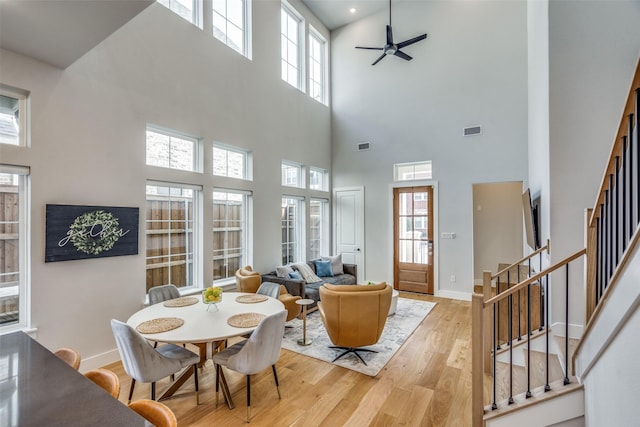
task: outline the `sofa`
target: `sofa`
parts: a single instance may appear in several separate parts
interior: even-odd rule
[[[317,302],[320,300],[319,291],[320,286],[326,283],[337,285],[355,285],[357,282],[357,266],[354,264],[342,264],[343,269],[343,273],[330,276],[322,276],[320,281],[308,283],[303,279],[297,279],[286,277],[278,277],[277,272],[273,271],[262,275],[262,282],[271,282],[281,284],[285,286],[290,294],[295,296],[299,296],[306,299],[311,299],[315,302],[307,306],[309,312],[317,309]],[[314,274],[317,274],[316,263],[317,260],[310,260],[305,263],[310,267]]]

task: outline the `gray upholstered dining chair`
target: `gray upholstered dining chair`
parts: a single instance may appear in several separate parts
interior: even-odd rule
[[[214,355],[212,359],[216,370],[216,402],[218,395],[220,376],[220,371],[224,365],[229,369],[246,375],[247,401],[247,422],[250,422],[251,412],[251,393],[250,389],[251,375],[259,372],[271,366],[279,399],[280,395],[277,373],[275,364],[279,359],[287,312],[284,310],[263,319],[248,339],[235,344]]]
[[[263,282],[259,287],[255,293],[278,299],[280,295],[280,284],[269,282]]]
[[[171,284],[166,285],[156,286],[149,289],[148,294],[149,304],[152,305],[168,300],[177,298],[181,297],[178,289],[175,285]]]
[[[156,349],[152,347],[144,337],[132,327],[113,318],[111,324],[112,329],[125,371],[132,379],[128,400],[130,404],[136,381],[151,383],[151,399],[155,401],[155,385],[156,381],[175,373],[191,365],[193,365],[196,396],[196,403],[199,404],[198,393],[198,380],[197,365],[200,360],[200,356],[191,351],[173,344],[168,344]]]

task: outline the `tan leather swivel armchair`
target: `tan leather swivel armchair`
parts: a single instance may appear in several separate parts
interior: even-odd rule
[[[255,293],[261,284],[262,280],[260,273],[252,270],[252,267],[248,265],[244,267],[237,270],[235,274],[236,280],[237,290],[240,292]]]
[[[392,287],[384,282],[376,285],[360,285],[362,286],[324,284],[319,289],[320,300],[318,307],[323,322],[331,340],[336,345],[330,347],[345,350],[332,361],[335,361],[352,352],[366,365],[365,361],[358,352],[377,352],[373,350],[360,348],[360,347],[372,345],[377,343],[383,331],[389,311],[392,297]]]

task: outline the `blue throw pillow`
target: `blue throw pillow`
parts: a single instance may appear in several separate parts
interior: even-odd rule
[[[315,260],[316,268],[316,272],[319,277],[333,277],[332,267],[331,262],[330,260],[317,260],[316,262]]]
[[[289,278],[294,279],[301,280],[303,279],[301,273],[297,271],[293,271],[289,273],[288,274]]]

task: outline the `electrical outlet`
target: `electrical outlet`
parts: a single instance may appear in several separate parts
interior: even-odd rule
[[[455,283],[456,281],[456,277],[455,275],[451,275],[450,277],[450,281],[451,283]]]

